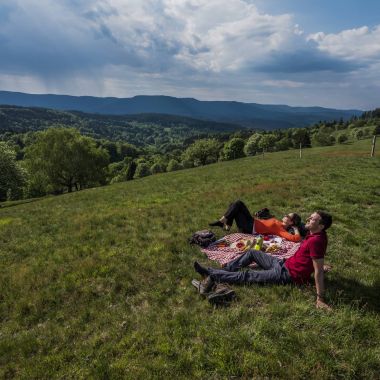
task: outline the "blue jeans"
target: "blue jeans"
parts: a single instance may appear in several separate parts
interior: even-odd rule
[[[216,282],[222,282],[232,284],[287,284],[292,282],[291,276],[284,264],[285,260],[276,258],[263,252],[254,250],[249,250],[244,254],[231,262],[223,269],[218,269],[208,268],[211,278]],[[256,263],[264,270],[257,270],[237,271],[242,268],[247,266],[254,262]]]

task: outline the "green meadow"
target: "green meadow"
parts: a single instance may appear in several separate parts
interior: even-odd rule
[[[159,174],[136,180],[59,196],[4,204],[0,212],[0,378],[9,379],[284,379],[380,379],[380,157],[370,158],[370,139],[351,144],[303,150],[302,160],[296,150],[267,154],[175,172]],[[315,309],[315,287],[277,286],[234,287],[239,298],[228,308],[214,308],[198,295],[190,282],[198,277],[192,266],[194,259],[213,266],[198,249],[189,245],[187,240],[193,232],[208,227],[208,222],[220,217],[227,205],[235,199],[243,199],[252,211],[267,207],[279,218],[291,211],[298,211],[304,219],[316,209],[325,209],[333,215],[334,221],[329,233],[329,245],[326,261],[334,268],[327,276],[327,301],[334,307],[332,312]]]

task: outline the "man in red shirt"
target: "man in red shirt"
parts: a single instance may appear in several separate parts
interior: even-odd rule
[[[212,289],[215,283],[223,282],[233,284],[287,284],[291,283],[302,284],[310,281],[312,273],[314,274],[317,298],[316,303],[316,307],[330,309],[324,300],[324,258],[326,251],[328,241],[326,231],[332,225],[332,216],[323,211],[316,211],[307,219],[306,228],[309,232],[303,241],[293,257],[286,260],[276,258],[270,255],[260,251],[251,250],[229,263],[225,268],[221,269],[206,268],[195,261],[194,266],[195,270],[202,275],[205,279],[201,282],[200,293],[207,293]],[[263,270],[255,270],[239,271],[239,269],[247,266],[255,261]]]

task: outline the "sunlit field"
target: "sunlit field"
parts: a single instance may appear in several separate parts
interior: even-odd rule
[[[302,160],[296,150],[274,153],[175,172],[159,174],[132,181],[60,196],[5,204],[0,209],[0,377],[7,379],[93,378],[98,379],[234,379],[268,378],[315,379],[377,379],[380,372],[380,271],[380,155],[370,159],[370,139],[353,144],[303,150]],[[195,259],[213,266],[198,249],[189,245],[186,240],[194,232],[208,227],[208,222],[219,218],[230,201],[243,199],[253,212],[266,206],[278,217],[292,211],[299,212],[304,219],[316,209],[325,209],[333,215],[334,222],[329,232],[329,245],[326,261],[334,268],[327,276],[327,301],[334,307],[331,313],[314,308],[315,292],[314,287],[270,286],[234,287],[239,298],[229,307],[215,309],[199,296],[191,285],[191,279],[200,277],[191,268]],[[220,237],[222,230],[215,230]]]

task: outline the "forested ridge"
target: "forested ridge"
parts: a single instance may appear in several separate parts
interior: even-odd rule
[[[113,141],[125,141],[138,146],[156,145],[197,136],[218,133],[231,132],[241,129],[240,125],[193,119],[186,117],[158,114],[114,115],[88,114],[76,111],[68,112],[42,108],[10,106],[1,105],[0,110],[0,134],[6,133],[11,134],[42,130],[51,127],[63,126],[76,128],[83,134],[98,139],[105,139]]]
[[[272,131],[241,129],[240,126],[166,115],[143,114],[139,115],[115,116],[66,112],[37,108],[28,108],[8,106],[0,106],[0,169],[1,173],[0,200],[7,200],[40,196],[47,194],[58,194],[100,185],[131,180],[153,174],[183,169],[270,152],[347,143],[351,141],[370,137],[380,132],[380,109],[365,112],[360,117],[354,116],[349,120],[323,121],[305,128],[276,129]]]

